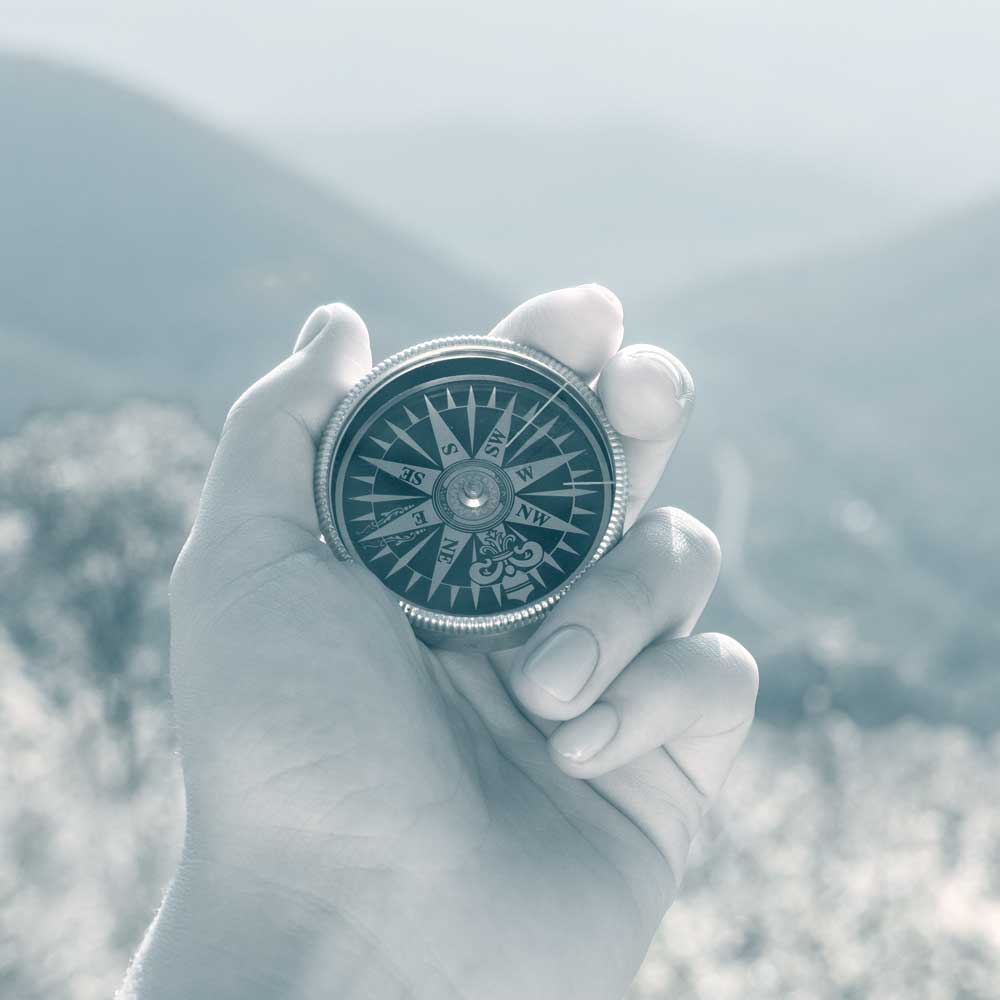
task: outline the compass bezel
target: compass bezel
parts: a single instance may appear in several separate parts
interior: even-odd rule
[[[461,335],[439,338],[406,348],[381,362],[356,383],[331,416],[320,441],[314,473],[314,495],[323,538],[338,558],[345,562],[356,562],[337,528],[333,511],[333,461],[343,432],[350,424],[351,418],[368,397],[387,382],[415,368],[452,357],[488,357],[515,362],[561,379],[593,418],[595,424],[605,438],[613,465],[614,488],[608,525],[589,558],[554,591],[516,610],[476,615],[455,615],[432,610],[393,594],[400,607],[422,639],[433,645],[477,646],[491,649],[520,642],[524,633],[534,628],[590,567],[618,541],[623,533],[628,485],[625,455],[618,435],[611,424],[596,393],[573,370],[535,348],[484,335]]]

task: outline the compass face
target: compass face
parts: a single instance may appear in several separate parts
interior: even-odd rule
[[[454,622],[476,619],[498,626],[540,611],[613,541],[620,528],[623,465],[620,448],[592,392],[567,369],[533,351],[485,338],[451,338],[402,353],[370,386],[361,385],[332,419],[321,455],[330,461],[316,482],[323,495],[321,517],[347,555],[365,565],[423,621]]]

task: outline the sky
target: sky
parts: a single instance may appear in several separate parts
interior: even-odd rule
[[[1000,5],[993,0],[955,0],[949,3],[782,0],[752,3],[700,0],[604,3],[527,0],[410,4],[368,0],[337,4],[308,0],[217,2],[178,0],[4,0],[0,45],[57,54],[109,71],[230,126],[258,131],[270,124],[328,127],[343,124],[393,127],[450,115],[561,121],[629,117],[656,121],[709,140],[799,155],[866,176],[875,175],[936,199],[963,201],[991,191],[1000,171]]]

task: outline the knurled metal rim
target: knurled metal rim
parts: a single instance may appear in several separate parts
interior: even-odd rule
[[[623,532],[628,486],[625,454],[617,433],[611,424],[596,393],[571,369],[540,351],[508,340],[480,335],[460,335],[434,339],[405,349],[380,362],[357,383],[333,413],[320,440],[314,474],[314,495],[323,538],[339,559],[346,562],[355,562],[340,536],[333,519],[330,491],[332,462],[341,432],[360,403],[382,383],[410,368],[471,348],[485,349],[500,358],[511,357],[529,361],[551,370],[569,384],[591,411],[609,443],[613,461],[615,487],[611,513],[606,530],[592,556],[556,591],[516,611],[477,616],[447,615],[399,599],[399,606],[417,629],[433,634],[475,638],[493,636],[537,624],[595,562],[617,543]]]

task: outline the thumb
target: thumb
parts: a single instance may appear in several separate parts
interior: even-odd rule
[[[229,412],[202,494],[195,525],[183,555],[188,558],[192,551],[213,552],[213,561],[222,549],[238,554],[239,572],[246,572],[314,542],[319,547],[319,527],[313,499],[312,481],[317,442],[333,410],[372,364],[368,332],[360,316],[344,304],[317,307],[303,326],[291,355],[242,394]]]

